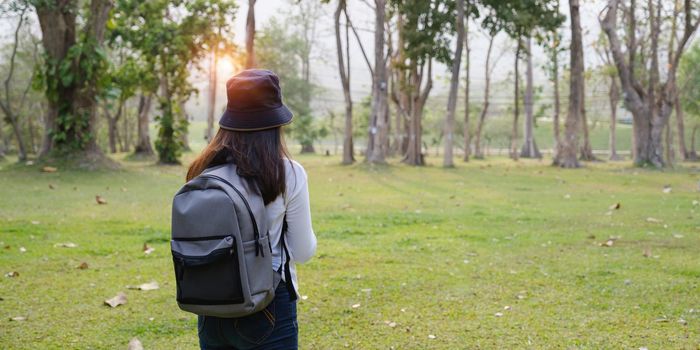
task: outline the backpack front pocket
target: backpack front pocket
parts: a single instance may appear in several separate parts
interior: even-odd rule
[[[185,304],[213,305],[236,304],[244,303],[244,299],[242,291],[237,247],[234,236],[213,236],[190,239],[171,239],[171,248],[175,270],[177,289],[177,302]]]

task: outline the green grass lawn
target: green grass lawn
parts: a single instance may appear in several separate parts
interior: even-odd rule
[[[373,168],[360,164],[344,168],[335,157],[297,156],[309,174],[314,226],[319,241],[316,258],[299,268],[302,299],[299,303],[300,340],[302,349],[610,349],[698,349],[700,345],[700,215],[699,168],[689,166],[666,172],[629,168],[629,163],[589,164],[584,169],[566,170],[550,167],[547,162],[494,159],[459,164],[454,170],[437,167],[412,168],[401,165]],[[125,349],[131,337],[138,337],[147,349],[196,349],[196,317],[177,309],[169,242],[170,200],[183,181],[185,168],[153,165],[145,162],[123,162],[123,170],[111,172],[60,171],[42,174],[38,167],[5,163],[0,164],[0,343],[4,349]],[[114,309],[102,304],[103,300],[124,291],[129,302]],[[126,287],[153,281],[159,282],[159,290],[137,291]],[[144,242],[156,249],[150,256],[142,253]],[[109,204],[96,205],[95,195],[103,196]],[[612,247],[599,245],[613,237]],[[11,270],[19,273],[18,277],[5,277]],[[671,193],[663,193],[664,185],[671,185]],[[622,204],[619,210],[608,209],[616,203]],[[78,247],[60,247],[69,241]],[[88,269],[76,268],[85,261]]]

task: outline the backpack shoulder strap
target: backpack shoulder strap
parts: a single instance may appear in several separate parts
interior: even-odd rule
[[[286,245],[285,238],[287,232],[288,226],[285,213],[283,221],[281,236],[281,243],[284,253],[284,262],[283,267],[285,278],[286,283],[285,284],[287,289],[290,296],[290,301],[294,301],[298,299],[294,288],[293,283],[290,266],[290,256]]]

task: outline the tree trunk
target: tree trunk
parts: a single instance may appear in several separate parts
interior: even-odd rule
[[[256,67],[256,61],[254,49],[255,29],[255,8],[256,0],[248,0],[248,9],[246,21],[246,63],[245,68],[248,69]]]
[[[209,74],[209,85],[207,119],[207,128],[205,132],[205,140],[209,143],[212,139],[214,135],[215,109],[216,105],[217,85],[217,63],[218,59],[217,55],[218,53],[216,49],[211,53],[210,61]]]
[[[519,74],[519,62],[521,49],[522,45],[520,36],[518,36],[517,41],[517,47],[515,57],[514,69],[515,73],[514,96],[514,110],[512,127],[511,134],[510,157],[514,160],[518,161],[518,152],[517,148],[518,138],[518,128],[519,110],[520,90],[519,83],[520,79]]]
[[[457,0],[457,42],[453,61],[451,81],[447,107],[447,115],[445,123],[445,129],[444,133],[445,141],[445,149],[444,154],[443,167],[454,167],[453,156],[453,139],[455,116],[455,111],[456,107],[460,68],[462,55],[462,50],[465,32],[464,23],[464,0]]]
[[[659,168],[665,165],[662,136],[672,110],[676,94],[675,83],[676,73],[680,58],[687,44],[700,24],[700,21],[692,22],[690,0],[684,1],[685,23],[682,36],[673,52],[669,55],[668,70],[665,74],[667,80],[663,83],[660,82],[659,55],[659,35],[661,28],[661,4],[656,5],[656,14],[651,0],[647,4],[650,43],[650,49],[646,50],[644,59],[640,60],[636,58],[637,41],[636,36],[636,1],[632,0],[625,11],[628,15],[627,24],[627,60],[623,54],[622,45],[618,36],[617,15],[620,0],[609,0],[601,25],[609,40],[610,47],[625,96],[625,105],[633,114],[635,144],[634,151],[634,163],[639,166],[650,165]],[[641,72],[649,72],[648,76],[641,80],[636,77]],[[649,67],[635,68],[641,62],[649,62]]]
[[[486,116],[488,112],[489,105],[491,76],[492,68],[490,62],[495,35],[490,36],[489,45],[487,51],[485,70],[485,77],[484,100],[481,113],[479,119],[475,136],[475,157],[478,159],[483,159],[484,155],[482,151],[481,137]]]
[[[672,127],[671,123],[667,123],[665,129],[665,136],[664,138],[665,142],[666,154],[665,156],[667,161],[667,165],[672,168],[675,161],[675,151],[673,148],[673,136]]]
[[[685,161],[689,160],[690,156],[687,150],[685,138],[684,118],[684,114],[679,100],[678,93],[674,100],[674,105],[676,113],[677,131],[679,152],[681,156],[681,160]]]
[[[81,54],[72,63],[70,71],[74,79],[66,85],[63,80],[49,88],[56,90],[49,94],[49,110],[46,129],[51,131],[43,150],[42,156],[53,150],[66,154],[84,151],[94,155],[101,155],[95,138],[96,114],[97,77],[85,73],[80,63],[82,59],[89,60],[90,55],[102,47],[107,22],[113,3],[109,0],[92,0],[89,5],[89,15],[81,31],[85,45]],[[43,1],[35,5],[42,33],[42,42],[48,57],[54,64],[48,66],[46,74],[60,81],[60,63],[64,61],[69,51],[77,42],[76,13],[70,1],[59,1],[47,2]],[[61,137],[51,137],[58,134]]]
[[[526,90],[524,99],[525,111],[524,136],[524,142],[522,147],[520,156],[524,158],[543,158],[537,146],[534,136],[534,120],[533,109],[534,99],[532,54],[531,37],[528,35],[527,42],[527,55],[526,78]]]
[[[386,151],[385,147],[387,135],[387,110],[386,106],[388,102],[387,88],[386,61],[384,52],[385,48],[385,38],[384,31],[386,19],[386,0],[375,0],[375,60],[374,67],[372,103],[372,116],[373,122],[370,126],[370,134],[371,142],[368,142],[367,161],[371,163],[385,163]]]
[[[115,115],[112,115],[106,106],[104,108],[105,116],[108,122],[108,132],[110,153],[117,153],[117,142],[119,137],[118,132],[118,123],[121,117],[123,111],[123,107],[124,101],[120,100],[118,103],[117,112]]]
[[[116,138],[117,126],[117,122],[116,118],[112,117],[107,117],[108,125],[108,131],[109,143],[110,153],[115,154],[113,153],[117,153]]]
[[[553,164],[565,168],[575,168],[580,167],[577,156],[578,150],[578,135],[582,106],[583,64],[583,57],[582,38],[579,8],[579,0],[570,0],[569,2],[572,34],[570,60],[571,73],[568,114],[565,123],[565,133],[561,148],[557,152]]]
[[[19,162],[27,160],[27,155],[26,148],[18,122],[16,116],[12,115],[11,118],[11,124],[15,138],[17,142],[18,148],[18,158]]]
[[[4,127],[2,122],[2,118],[0,118],[0,161],[4,159],[6,155],[6,152],[8,144],[6,136],[3,129]]]
[[[121,107],[124,108],[123,117],[123,134],[122,136],[123,140],[120,151],[126,153],[130,151],[130,132],[129,115],[127,107],[125,105]]]
[[[342,164],[347,165],[351,164],[355,161],[353,149],[352,124],[353,103],[350,90],[350,73],[349,46],[349,22],[347,19],[348,15],[346,11],[346,0],[338,0],[338,4],[334,16],[334,23],[337,54],[339,71],[341,79],[341,83],[343,90],[345,106],[345,122],[343,144],[343,153]],[[346,20],[346,51],[344,54],[341,37],[340,18],[342,12],[345,12]],[[348,56],[347,65],[345,63],[345,56],[346,52]]]
[[[582,82],[581,91],[582,96],[581,99],[581,126],[583,133],[583,144],[580,150],[580,159],[584,161],[596,161],[597,159],[593,153],[591,144],[590,140],[589,127],[587,121],[587,117],[585,103],[585,77]]]
[[[134,153],[138,155],[147,156],[152,156],[154,152],[150,139],[149,128],[149,116],[153,95],[151,94],[146,95],[140,94],[137,116],[138,118],[138,139]]]
[[[468,162],[471,154],[470,124],[470,103],[469,99],[470,95],[470,52],[471,50],[469,44],[469,17],[466,15],[465,22],[464,44],[466,53],[465,62],[465,95],[464,99],[465,106],[463,131],[464,145],[464,152],[463,161]],[[469,8],[470,4],[469,0],[467,0],[467,9]]]
[[[19,43],[19,33],[22,26],[25,21],[25,14],[28,10],[28,6],[24,6],[19,15],[19,20],[14,32],[14,40],[12,45],[12,49],[9,61],[9,66],[7,76],[4,82],[4,102],[0,99],[0,109],[4,112],[5,120],[9,122],[11,126],[18,145],[18,157],[19,161],[25,161],[27,158],[27,153],[21,131],[20,123],[17,115],[22,106],[16,109],[13,107],[13,103],[10,92],[11,88],[11,82],[13,77]],[[0,156],[4,157],[8,144],[3,131],[2,136],[3,147],[0,150]],[[28,85],[22,100],[22,105],[29,89]],[[2,128],[2,123],[0,123],[0,128]]]
[[[179,103],[180,114],[177,116],[183,120],[178,122],[183,122],[187,125],[189,124],[190,118],[186,111],[185,105],[185,101],[181,100]],[[180,143],[181,141],[183,151],[188,152],[192,150],[190,146],[189,141],[188,133],[185,129],[185,131],[180,133]]]
[[[412,60],[411,67],[411,94],[410,105],[409,140],[407,153],[403,161],[404,163],[415,166],[421,166],[425,165],[423,152],[422,131],[422,118],[425,104],[433,85],[432,74],[432,60],[428,60],[427,64],[428,69],[424,76],[424,62],[419,71],[416,62]],[[422,89],[422,81],[427,76],[427,82]]]
[[[611,82],[610,83],[609,100],[611,111],[610,129],[609,136],[609,159],[612,161],[617,161],[622,159],[617,153],[616,144],[616,135],[617,113],[617,108],[619,100],[619,86],[618,88],[616,77],[612,76],[610,78]]]
[[[694,126],[692,131],[691,134],[691,146],[689,154],[688,160],[692,161],[696,161],[698,160],[698,156],[696,150],[696,134],[698,130],[700,127],[700,125],[695,125],[697,126]]]
[[[386,0],[375,0],[375,33],[374,37],[375,51],[375,58],[373,74],[373,79],[371,111],[371,120],[368,138],[368,147],[366,151],[366,159],[371,163],[385,163],[386,151],[383,146],[387,137],[386,109],[387,99],[386,61],[384,56],[385,44]]]

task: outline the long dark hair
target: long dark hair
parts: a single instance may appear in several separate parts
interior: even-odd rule
[[[238,175],[257,184],[266,205],[271,202],[286,190],[284,159],[289,157],[282,134],[281,127],[271,129],[247,132],[235,131],[220,128],[211,141],[190,166],[187,173],[186,180],[190,180],[202,173],[206,168],[231,162],[236,163]]]

